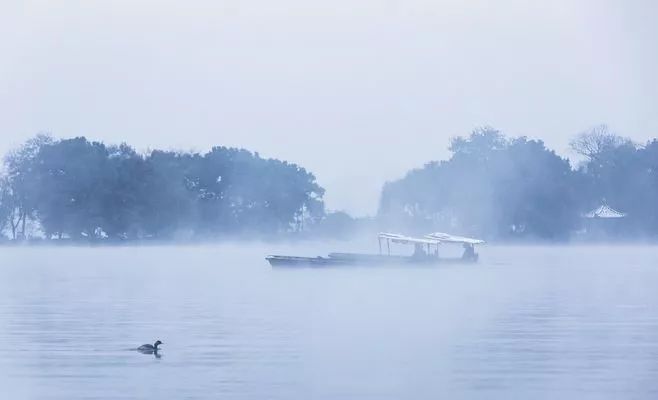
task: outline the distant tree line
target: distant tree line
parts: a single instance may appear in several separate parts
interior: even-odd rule
[[[14,239],[26,238],[31,227],[36,226],[40,235],[47,238],[94,239],[115,239],[119,240],[152,238],[169,239],[183,236],[206,237],[254,233],[263,234],[296,231],[324,216],[323,188],[319,186],[314,175],[298,165],[278,160],[261,158],[258,154],[241,149],[215,147],[207,153],[181,152],[156,150],[142,155],[128,145],[110,146],[80,137],[61,141],[40,134],[5,157],[4,172],[0,181],[0,228]]]
[[[498,239],[523,238],[558,240],[566,239],[583,224],[583,214],[604,203],[627,214],[623,224],[624,234],[658,236],[658,141],[654,139],[646,144],[640,145],[613,133],[605,126],[599,126],[577,136],[571,143],[572,149],[583,157],[583,161],[575,166],[546,147],[542,141],[524,138],[508,138],[493,128],[476,129],[470,136],[453,138],[450,146],[451,156],[448,160],[427,163],[423,168],[410,171],[403,179],[385,184],[381,196],[378,216],[383,226],[399,229],[426,232],[434,230],[448,230]]]
[[[507,137],[491,127],[477,129],[466,137],[456,137],[450,142],[450,159],[432,162],[409,172],[403,179],[384,184],[376,219],[356,219],[343,212],[326,212],[323,201],[324,190],[311,173],[297,165],[273,159],[267,159],[243,149],[216,147],[205,153],[154,150],[142,155],[126,144],[115,146],[80,138],[56,140],[48,136],[37,136],[6,156],[0,180],[0,232],[15,240],[33,236],[79,240],[113,240],[199,238],[256,234],[270,235],[288,232],[310,232],[317,237],[347,237],[359,230],[395,230],[411,233],[442,231],[481,236],[487,239],[523,239],[566,240],[583,225],[583,214],[604,203],[628,215],[620,226],[627,237],[658,236],[658,139],[640,145],[611,132],[604,126],[599,126],[577,136],[571,143],[571,148],[583,158],[576,166],[547,148],[542,141]]]

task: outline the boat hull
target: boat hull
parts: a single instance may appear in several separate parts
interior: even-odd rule
[[[457,258],[446,258],[426,257],[420,258],[404,256],[394,256],[371,254],[347,253],[332,253],[327,257],[300,257],[294,256],[272,255],[265,258],[272,267],[320,267],[343,266],[371,266],[394,265],[432,265],[455,264],[471,264],[477,262],[477,258],[473,259]]]
[[[347,265],[350,263],[343,260],[333,259],[325,257],[308,257],[286,256],[275,255],[266,257],[266,259],[272,267],[319,267],[328,266]]]

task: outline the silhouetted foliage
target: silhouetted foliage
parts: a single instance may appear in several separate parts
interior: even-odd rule
[[[24,145],[8,154],[5,158],[6,175],[2,182],[6,187],[2,189],[4,199],[10,209],[7,216],[13,239],[26,237],[26,228],[28,219],[34,217],[37,201],[39,201],[39,182],[35,179],[36,157],[42,147],[51,143],[52,139],[45,135],[38,135],[32,139],[28,140]]]
[[[404,178],[384,185],[380,201],[378,221],[357,220],[343,212],[324,213],[323,191],[313,175],[297,165],[260,156],[242,149],[216,147],[205,154],[157,150],[141,155],[128,145],[110,146],[80,138],[56,140],[41,134],[5,156],[5,171],[0,180],[0,229],[15,239],[26,238],[30,226],[38,226],[45,237],[81,239],[199,238],[258,233],[265,234],[307,230],[311,235],[346,238],[357,229],[392,229],[424,234],[434,231],[444,231],[504,239],[521,238],[563,240],[583,225],[582,215],[604,203],[627,214],[622,223],[614,225],[620,236],[658,235],[658,139],[639,145],[610,131],[606,126],[601,125],[579,135],[571,142],[573,150],[585,158],[576,168],[538,140],[506,137],[493,128],[476,129],[470,136],[454,138],[450,144],[451,157],[447,160],[430,162],[422,168],[410,171]]]
[[[577,169],[582,177],[578,193],[586,207],[592,207],[603,200],[614,207],[627,213],[627,222],[624,226],[627,233],[654,235],[658,234],[658,143],[655,139],[642,146],[612,133],[606,127],[597,129],[578,136],[596,144],[587,148],[594,149],[586,155],[586,161]]]
[[[570,143],[574,151],[586,158],[576,170],[567,161],[546,148],[543,142],[524,138],[508,139],[492,128],[477,129],[468,137],[456,137],[451,144],[452,157],[448,161],[432,162],[420,169],[411,171],[402,180],[385,184],[380,201],[380,217],[386,224],[408,230],[415,228],[423,232],[435,230],[452,230],[494,238],[525,237],[547,239],[564,239],[584,222],[581,215],[605,203],[628,214],[623,223],[614,225],[622,230],[619,234],[632,238],[642,235],[658,235],[658,141],[654,140],[642,146],[611,132],[604,124],[579,135]]]
[[[10,218],[13,212],[16,208],[14,204],[14,200],[8,180],[5,176],[0,181],[0,232],[4,232],[10,222]],[[12,223],[12,227],[14,227],[13,222]],[[0,239],[2,236],[0,233]]]
[[[7,173],[0,188],[0,216],[11,228],[13,239],[24,237],[26,221],[30,219],[37,221],[46,237],[100,239],[171,238],[183,236],[212,236],[256,232],[279,232],[297,229],[301,221],[317,219],[323,214],[323,189],[317,184],[314,176],[297,165],[261,157],[245,150],[216,147],[206,154],[154,151],[147,155],[140,155],[128,145],[110,146],[80,138],[55,141],[45,136],[39,136],[6,157]]]

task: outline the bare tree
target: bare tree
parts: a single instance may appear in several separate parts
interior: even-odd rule
[[[570,143],[572,150],[590,160],[595,160],[602,154],[614,149],[624,146],[634,146],[634,144],[630,139],[619,136],[610,130],[607,125],[599,125],[577,135]]]

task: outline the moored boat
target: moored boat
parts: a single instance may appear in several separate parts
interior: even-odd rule
[[[479,256],[474,250],[475,245],[485,243],[481,240],[447,234],[438,232],[429,234],[422,238],[411,237],[393,233],[382,233],[378,234],[379,248],[379,254],[345,253],[331,253],[326,257],[306,257],[279,255],[270,255],[265,258],[272,267],[315,267],[359,265],[370,266],[404,264],[426,265],[459,263],[463,264],[474,263],[478,261]],[[439,257],[439,247],[443,244],[461,244],[464,248],[464,252],[461,257]],[[410,256],[395,255],[391,254],[391,244],[414,245],[414,253]],[[382,242],[386,242],[387,254],[382,254]]]

